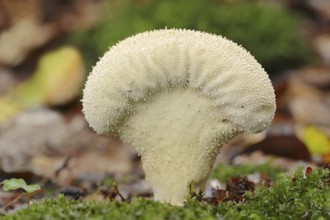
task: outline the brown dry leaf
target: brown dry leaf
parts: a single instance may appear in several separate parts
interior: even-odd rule
[[[55,26],[53,25],[43,23],[43,12],[41,9],[41,0],[19,0],[15,1],[9,0],[2,0],[0,4],[2,14],[3,14],[6,23],[5,26],[0,34],[0,64],[5,65],[16,65],[21,63],[29,53],[32,50],[39,47],[47,42],[55,36]]]
[[[120,146],[112,147],[110,145],[108,151],[92,149],[86,149],[78,154],[71,153],[71,159],[67,167],[60,172],[56,180],[59,184],[63,184],[69,180],[76,179],[80,179],[87,175],[91,174],[91,176],[98,174],[103,175],[107,173],[123,174],[127,173],[131,170],[132,164],[130,155],[124,147]],[[57,169],[62,165],[65,160],[67,156],[48,156],[40,154],[32,158],[31,164],[31,168],[35,174],[43,176],[52,179]]]
[[[308,68],[302,69],[293,73],[288,82],[287,97],[287,102],[290,110],[295,121],[302,124],[310,124],[315,126],[319,126],[330,127],[330,119],[329,115],[330,109],[330,92],[326,89],[330,87],[330,70],[322,68],[310,67],[312,68]]]
[[[2,95],[10,89],[17,85],[17,83],[14,77],[12,72],[8,69],[2,68],[0,66],[0,96]]]
[[[0,33],[0,64],[7,65],[16,65],[23,61],[30,51],[44,44],[54,37],[55,33],[54,26],[50,25],[43,24],[33,19],[23,19],[18,21],[12,26],[8,29]]]
[[[33,111],[23,112],[13,119],[0,124],[0,168],[7,172],[30,169],[27,165],[28,161],[34,156],[48,149],[56,150],[62,147],[65,147],[64,143],[70,138],[70,133],[72,133],[61,116],[56,112],[44,109]]]
[[[311,160],[311,156],[307,148],[304,144],[304,143],[294,136],[269,136],[271,137],[267,137],[262,141],[256,144],[250,146],[243,151],[242,154],[251,153],[256,151],[260,151],[264,153],[264,154],[268,154],[281,157],[297,160],[309,161]]]
[[[14,118],[0,125],[0,168],[8,172],[27,170],[31,170],[37,174],[50,178],[53,177],[57,169],[62,165],[64,160],[69,156],[72,158],[66,170],[62,173],[63,179],[70,178],[76,178],[87,173],[123,173],[129,171],[132,165],[132,156],[134,153],[133,149],[122,144],[114,138],[102,136],[98,136],[93,132],[87,128],[87,125],[82,115],[78,115],[69,122],[65,121],[62,115],[54,111],[43,109],[20,113]]]
[[[306,1],[309,6],[315,10],[327,20],[330,20],[330,1],[328,0],[309,0],[311,1]]]
[[[65,1],[49,0],[45,1],[39,0],[2,0],[0,3],[0,30],[4,29],[0,34],[0,64],[13,66],[19,64],[28,56],[30,52],[44,45],[56,36],[59,36],[68,31],[85,28],[89,28],[97,23],[103,15],[103,10],[112,6],[113,3],[106,1],[84,0],[72,1]]]
[[[10,24],[9,16],[3,5],[3,2],[0,1],[0,32],[8,27]]]
[[[9,18],[11,23],[13,24],[20,20],[21,20],[25,18],[32,18],[37,19],[41,17],[42,12],[40,9],[40,5],[42,0],[14,0],[16,1],[10,0],[3,0],[1,1],[3,9],[6,13]]]
[[[330,65],[330,35],[328,34],[324,35],[321,35],[313,39],[313,43],[324,64],[329,67]],[[329,11],[330,13],[330,8]]]
[[[69,31],[78,29],[87,29],[94,25],[99,21],[102,16],[103,9],[110,7],[113,2],[106,1],[84,0],[72,1],[71,5],[69,4],[65,5],[61,4],[56,0],[52,0],[43,6],[48,8],[51,13],[51,10],[54,14],[54,8],[57,9],[58,13],[57,15],[54,15],[60,28],[64,31]],[[109,11],[108,9],[104,11]]]
[[[208,199],[208,203],[209,202],[213,204],[217,204],[228,201],[237,202],[243,201],[245,198],[244,194],[249,191],[254,191],[255,187],[255,183],[254,183],[250,181],[245,177],[234,177],[227,181],[226,184],[226,189],[217,189],[214,194],[214,198]]]

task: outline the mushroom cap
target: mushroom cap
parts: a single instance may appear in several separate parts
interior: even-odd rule
[[[117,134],[121,126],[134,112],[135,107],[138,103],[146,102],[154,95],[169,89],[180,88],[185,88],[193,90],[213,101],[215,106],[219,109],[227,120],[239,127],[242,132],[257,133],[263,131],[272,121],[276,108],[274,91],[270,80],[267,74],[261,66],[248,51],[235,43],[223,37],[198,31],[179,29],[163,29],[138,34],[121,41],[110,49],[98,62],[89,76],[83,92],[83,111],[87,120],[92,128],[98,133],[108,133]]]

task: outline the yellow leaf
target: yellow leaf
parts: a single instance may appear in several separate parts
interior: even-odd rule
[[[330,153],[330,144],[328,136],[325,133],[314,127],[310,126],[305,129],[303,139],[304,142],[311,154],[315,155],[316,154],[321,155]]]
[[[85,76],[84,65],[83,60],[78,50],[72,47],[66,46],[47,53],[42,56],[38,62],[37,67],[31,78],[11,90],[4,96],[0,98],[0,122],[8,119],[20,111],[38,106],[52,106],[65,104],[78,96],[81,90],[81,86]]]

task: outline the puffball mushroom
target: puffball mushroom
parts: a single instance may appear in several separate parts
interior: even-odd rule
[[[250,53],[240,46],[222,37],[197,31],[178,29],[165,29],[141,33],[123,40],[111,48],[98,62],[89,76],[84,89],[82,103],[85,116],[91,127],[99,134],[112,134],[117,135],[124,141],[132,144],[140,155],[147,180],[153,188],[155,200],[182,206],[188,193],[187,184],[194,183],[196,192],[204,188],[216,157],[222,145],[238,134],[244,132],[257,133],[266,129],[273,119],[276,106],[274,91],[269,77],[261,66]]]

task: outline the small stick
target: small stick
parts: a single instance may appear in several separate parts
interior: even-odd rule
[[[23,192],[18,195],[12,200],[3,207],[4,210],[6,210],[13,205],[19,201],[17,200],[20,200],[26,193]]]

